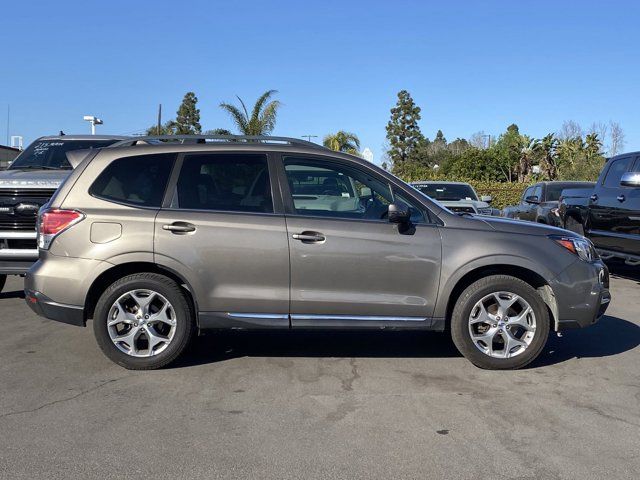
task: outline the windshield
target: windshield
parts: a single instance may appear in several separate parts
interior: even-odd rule
[[[594,188],[594,183],[579,183],[553,183],[547,184],[546,195],[546,201],[550,202],[559,201],[562,191],[566,189],[583,188]]]
[[[466,184],[426,184],[422,185],[414,185],[414,187],[431,198],[437,200],[441,201],[478,200],[476,193],[470,185]]]
[[[38,169],[72,169],[71,165],[67,162],[66,151],[105,147],[114,143],[118,140],[42,140],[33,143],[14,160],[9,169],[25,169],[29,168]]]

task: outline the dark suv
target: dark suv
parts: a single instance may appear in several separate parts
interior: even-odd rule
[[[202,137],[195,138],[163,137],[144,141],[166,143],[106,148],[86,158],[59,189],[39,218],[40,259],[26,276],[26,301],[34,311],[49,318],[82,327],[91,318],[97,342],[108,357],[126,368],[147,369],[165,366],[183,352],[196,331],[230,329],[372,329],[449,330],[457,347],[472,363],[485,368],[519,368],[533,361],[542,350],[550,330],[591,325],[603,314],[610,300],[607,271],[587,239],[549,226],[469,214],[459,216],[370,162],[298,140],[269,137]]]

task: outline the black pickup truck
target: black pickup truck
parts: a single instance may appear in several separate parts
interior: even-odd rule
[[[569,189],[563,190],[558,210],[564,228],[586,236],[592,241],[603,258],[620,258],[632,265],[640,265],[640,152],[621,154],[608,159],[593,189]]]

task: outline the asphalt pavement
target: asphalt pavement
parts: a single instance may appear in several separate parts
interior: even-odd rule
[[[100,353],[90,329],[68,326],[36,317],[23,303],[20,278],[12,277],[0,297],[0,479],[204,478],[215,479],[640,479],[640,276],[638,268],[617,267],[611,283],[613,301],[606,315],[596,326],[551,337],[540,359],[523,371],[494,372],[477,369],[458,354],[447,335],[415,333],[331,333],[228,334],[199,337],[190,353],[172,368],[149,372],[130,372],[111,363]]]

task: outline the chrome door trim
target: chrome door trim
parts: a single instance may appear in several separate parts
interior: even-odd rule
[[[291,314],[291,320],[328,320],[351,321],[387,321],[410,322],[423,322],[429,319],[425,317],[413,317],[391,316],[370,316],[348,315],[324,315],[302,314]]]
[[[266,313],[248,313],[228,312],[227,314],[229,317],[236,318],[265,319],[269,319],[288,320],[290,315],[286,314]]]

